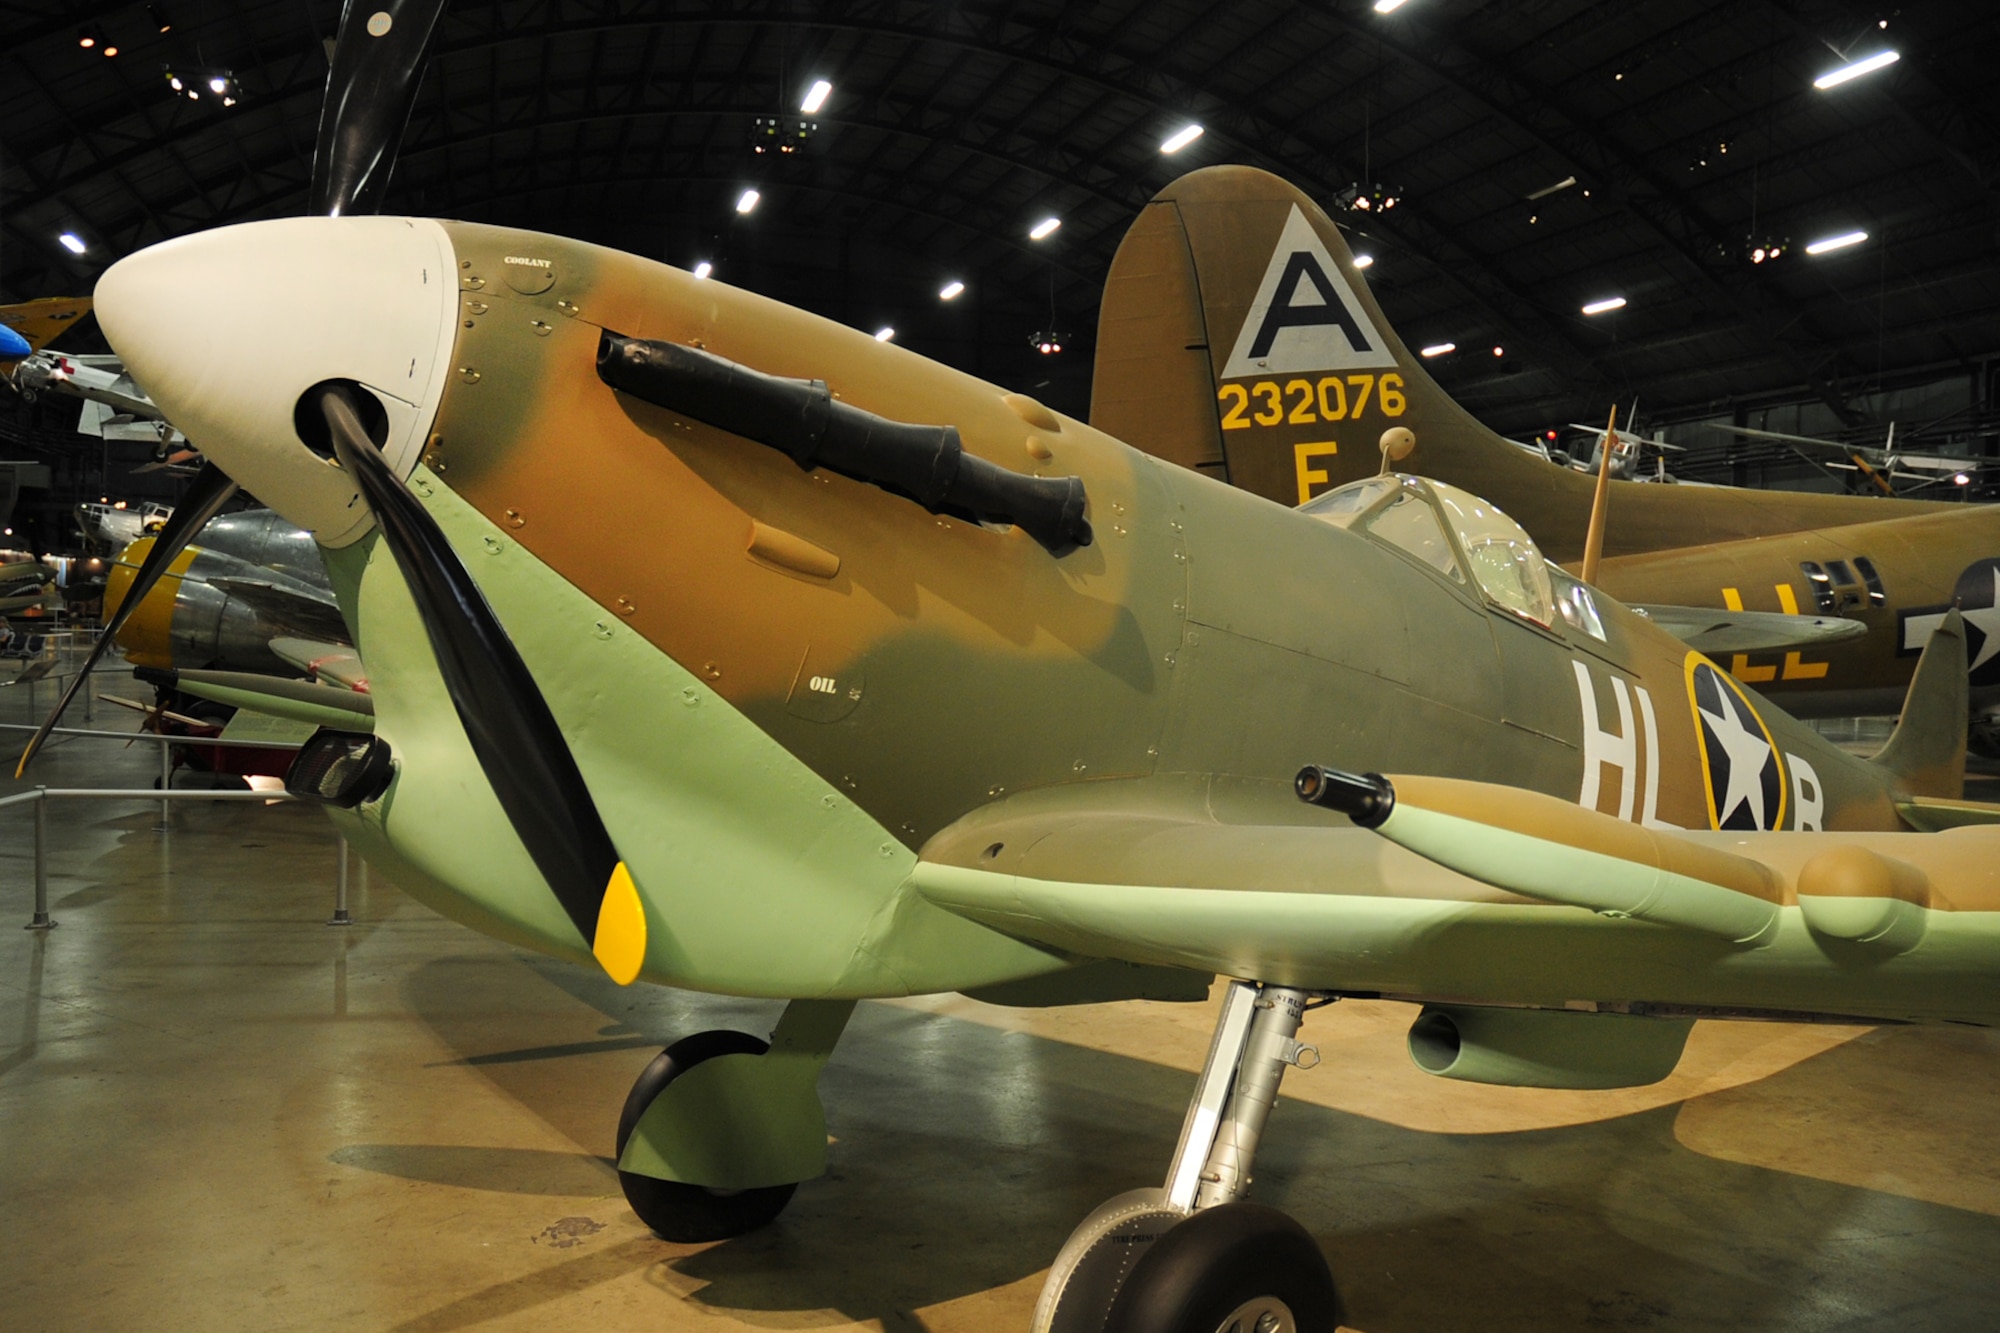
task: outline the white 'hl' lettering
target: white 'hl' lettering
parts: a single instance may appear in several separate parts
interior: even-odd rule
[[[1639,822],[1650,829],[1678,827],[1658,819],[1659,749],[1657,720],[1648,690],[1637,685],[1628,690],[1625,680],[1614,675],[1611,682],[1620,728],[1614,733],[1601,726],[1595,688],[1590,672],[1582,661],[1573,660],[1579,695],[1583,726],[1584,770],[1578,803],[1584,808],[1596,811],[1602,787],[1604,766],[1620,770],[1619,820],[1631,820],[1643,777],[1643,800]],[[1634,727],[1633,695],[1637,700],[1640,727]],[[1643,731],[1643,751],[1638,742]]]

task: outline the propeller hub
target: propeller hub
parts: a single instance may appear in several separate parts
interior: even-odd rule
[[[222,228],[155,245],[115,264],[98,282],[95,305],[102,329],[136,381],[205,456],[263,502],[328,546],[346,545],[367,532],[371,516],[351,479],[300,437],[294,413],[303,393],[326,380],[348,381],[363,387],[383,410],[383,454],[399,478],[414,469],[444,389],[456,327],[456,259],[443,227],[427,219],[356,217],[282,219]]]

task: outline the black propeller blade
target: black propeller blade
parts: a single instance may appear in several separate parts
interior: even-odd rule
[[[447,687],[480,765],[527,851],[593,952],[614,979],[625,985],[636,977],[645,954],[646,926],[635,887],[608,834],[561,731],[536,683],[487,601],[427,511],[395,476],[367,434],[346,388],[331,385],[318,392],[337,460],[359,485],[411,590]]]
[[[447,0],[347,0],[333,59],[314,162],[312,205],[314,213],[346,214],[374,212],[410,113],[432,34]],[[15,775],[20,778],[119,631],[176,556],[237,491],[237,484],[206,462],[155,543],[120,607],[82,668],[25,749]]]
[[[376,213],[415,100],[430,40],[447,0],[347,0],[334,50],[314,158],[310,211],[315,214],[340,216]]]
[[[113,643],[120,630],[154,586],[195,535],[237,492],[237,483],[212,464],[204,463],[190,486],[158,534],[113,617],[105,625],[91,653],[24,750],[15,775],[18,780],[49,737],[75,695],[85,687],[91,672]]]

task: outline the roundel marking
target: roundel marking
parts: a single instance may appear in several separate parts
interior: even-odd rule
[[[1787,794],[1778,749],[1769,729],[1737,682],[1699,653],[1690,652],[1686,660],[1687,689],[1700,750],[1707,809],[1711,827],[1720,830],[1769,830],[1783,827]]]

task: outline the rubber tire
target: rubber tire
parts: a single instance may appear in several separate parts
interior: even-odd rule
[[[794,1196],[796,1183],[734,1191],[723,1191],[621,1171],[617,1172],[625,1197],[636,1215],[661,1239],[679,1243],[695,1243],[727,1239],[747,1233],[774,1220]],[[747,1033],[718,1029],[694,1034],[670,1045],[643,1070],[630,1091],[619,1116],[616,1143],[618,1157],[646,1109],[673,1080],[705,1060],[727,1054],[762,1055],[769,1044]]]
[[[1251,1298],[1275,1295],[1290,1308],[1299,1333],[1335,1333],[1342,1319],[1341,1305],[1325,1260],[1309,1233],[1288,1215],[1264,1205],[1240,1201],[1205,1209],[1190,1216],[1155,1242],[1127,1278],[1106,1320],[1105,1333],[1223,1333],[1222,1320]]]

